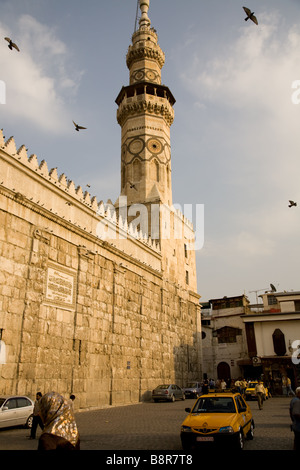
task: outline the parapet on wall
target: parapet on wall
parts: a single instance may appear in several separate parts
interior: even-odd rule
[[[95,237],[100,240],[104,240],[154,269],[161,270],[160,247],[158,241],[150,239],[125,220],[118,216],[111,201],[104,202],[98,202],[96,196],[92,197],[88,191],[84,191],[80,185],[76,186],[73,180],[68,180],[65,174],[58,175],[57,168],[48,169],[47,161],[43,160],[39,163],[35,153],[28,157],[26,147],[23,145],[17,150],[14,138],[10,137],[6,142],[2,130],[0,129],[0,185],[10,190],[20,200],[37,205],[48,217],[50,226],[45,228],[52,230],[58,230],[57,224],[53,227],[50,222],[54,215],[64,225],[73,225],[82,230],[88,235]]]

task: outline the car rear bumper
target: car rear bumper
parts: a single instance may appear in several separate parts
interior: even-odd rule
[[[198,394],[194,392],[189,391],[185,391],[184,393],[186,398],[197,398]]]
[[[158,401],[172,401],[172,396],[170,395],[152,395],[152,399]]]

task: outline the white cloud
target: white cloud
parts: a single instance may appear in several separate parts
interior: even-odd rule
[[[1,78],[6,84],[7,99],[5,109],[1,108],[6,118],[21,119],[28,120],[38,127],[44,130],[59,133],[64,131],[69,125],[70,117],[66,108],[66,101],[77,92],[82,72],[75,74],[68,62],[68,47],[57,36],[54,29],[40,23],[30,15],[22,15],[16,23],[16,28],[13,33],[9,33],[4,25],[0,23],[0,37],[14,35],[12,39],[19,45],[20,52],[9,50],[3,42],[1,48],[0,62]]]
[[[300,200],[300,189],[299,185],[300,163],[299,155],[300,145],[300,105],[292,104],[292,83],[300,77],[299,65],[300,61],[300,25],[293,25],[287,30],[283,20],[276,12],[268,15],[260,14],[260,23],[258,27],[252,24],[247,25],[239,30],[235,41],[230,44],[223,45],[206,61],[201,60],[202,53],[195,46],[196,54],[192,65],[185,68],[182,78],[186,87],[196,95],[196,105],[194,109],[202,123],[202,134],[209,136],[210,141],[206,143],[206,147],[218,164],[213,168],[215,180],[219,180],[214,189],[225,192],[219,208],[228,212],[227,222],[228,226],[227,232],[232,231],[231,241],[227,237],[220,242],[220,249],[225,246],[233,251],[255,254],[270,255],[279,245],[280,241],[292,233],[299,234],[299,223],[287,207],[288,199]],[[211,217],[217,216],[212,211]],[[219,210],[215,206],[212,210]]]

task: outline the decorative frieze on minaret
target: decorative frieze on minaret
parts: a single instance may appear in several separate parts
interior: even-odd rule
[[[121,195],[127,197],[127,204],[142,203],[160,203],[172,206],[171,166],[170,127],[174,119],[174,112],[173,107],[175,100],[168,87],[161,85],[161,69],[164,64],[165,56],[158,43],[156,31],[152,27],[148,16],[149,0],[140,0],[141,17],[139,21],[139,27],[132,36],[132,43],[129,47],[126,60],[129,71],[129,85],[122,88],[116,100],[118,106],[117,119],[122,129],[121,146]]]

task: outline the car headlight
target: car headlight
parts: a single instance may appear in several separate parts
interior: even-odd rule
[[[192,432],[192,431],[191,427],[187,426],[181,426],[181,432],[187,433],[188,432]]]
[[[219,430],[220,433],[230,433],[228,434],[234,433],[234,431],[232,427],[230,426],[224,426],[226,427],[221,427]]]

